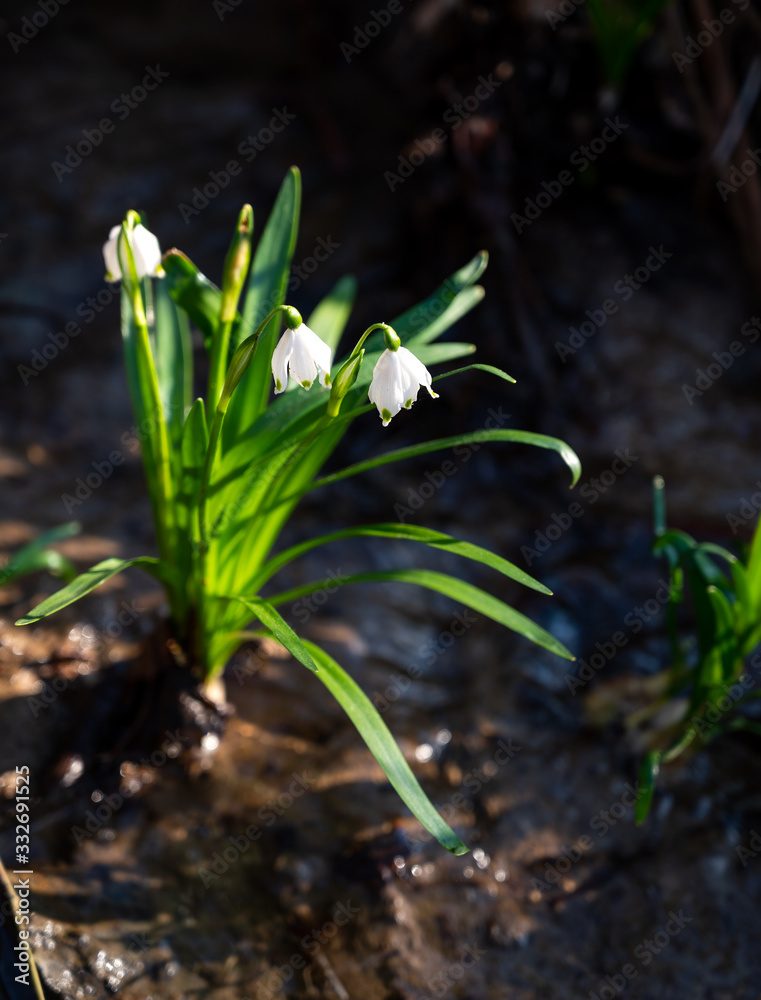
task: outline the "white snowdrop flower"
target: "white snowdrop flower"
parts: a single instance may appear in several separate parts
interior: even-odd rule
[[[420,387],[424,386],[432,398],[439,398],[432,388],[432,377],[420,360],[409,350],[401,346],[398,336],[389,328],[384,331],[387,347],[379,359],[375,366],[369,392],[369,400],[376,405],[383,422],[386,427],[402,407],[409,409],[415,401]]]
[[[127,230],[127,238],[131,247],[138,279],[146,277],[164,277],[164,272],[161,264],[162,258],[158,238],[140,223]],[[110,230],[108,241],[103,246],[103,253],[106,269],[106,281],[122,281],[123,275],[119,260],[118,243],[123,226],[117,225]]]
[[[273,353],[271,365],[276,395],[286,390],[289,375],[304,388],[308,390],[316,378],[325,388],[330,386],[331,349],[310,329],[303,322],[294,329],[286,329]]]

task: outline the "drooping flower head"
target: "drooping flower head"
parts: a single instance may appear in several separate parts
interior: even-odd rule
[[[309,328],[304,324],[296,310],[285,313],[286,322],[288,326],[274,350],[271,363],[273,377],[275,382],[275,393],[279,394],[287,389],[288,375],[304,388],[308,390],[316,379],[325,387],[330,387],[331,349]]]
[[[369,399],[377,407],[385,428],[402,407],[409,409],[415,401],[420,387],[424,386],[432,398],[439,398],[432,388],[432,377],[420,360],[409,350],[401,346],[400,337],[389,327],[385,327],[384,334],[387,348],[381,355],[375,366],[369,391]]]
[[[114,282],[124,278],[120,255],[119,239],[126,238],[132,253],[138,280],[147,277],[163,277],[162,259],[158,239],[139,222],[134,222],[135,218],[140,219],[135,213],[128,213],[127,226],[117,225],[110,230],[108,240],[103,246],[103,253],[106,270],[106,280]]]

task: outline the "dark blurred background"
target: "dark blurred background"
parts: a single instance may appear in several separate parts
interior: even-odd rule
[[[371,322],[395,317],[483,247],[491,253],[485,300],[453,333],[478,345],[478,360],[499,364],[520,380],[513,388],[480,375],[447,382],[440,403],[422,402],[384,433],[371,417],[344,447],[346,456],[433,432],[482,426],[491,407],[503,405],[513,425],[564,436],[580,453],[588,481],[627,447],[636,458],[623,483],[599,495],[598,516],[580,522],[573,546],[592,544],[609,516],[616,533],[634,518],[648,530],[651,476],[665,473],[673,512],[682,526],[727,535],[726,516],[755,488],[760,417],[756,389],[761,347],[750,344],[702,397],[684,392],[753,316],[759,280],[759,178],[747,175],[728,196],[716,187],[754,146],[759,15],[743,0],[727,4],[733,20],[689,49],[705,20],[719,17],[721,4],[695,0],[666,5],[618,77],[582,2],[461,3],[444,0],[381,3],[135,2],[126,7],[75,0],[15,0],[4,4],[2,22],[2,162],[0,329],[4,389],[0,418],[4,471],[27,517],[47,525],[62,520],[61,492],[131,426],[120,356],[117,301],[104,284],[100,244],[130,206],[144,211],[163,248],[179,246],[217,281],[236,211],[249,199],[260,230],[288,165],[298,164],[304,179],[302,225],[294,262],[308,261],[322,240],[332,251],[291,297],[305,315],[347,271],[358,278],[360,291],[351,335]],[[472,463],[471,490],[451,489],[450,504],[473,504],[482,487],[499,490],[507,516],[528,518],[512,542],[527,543],[573,500],[560,464],[547,454],[500,448]],[[119,503],[122,528],[129,523],[132,483],[139,495],[139,466],[134,461],[80,513],[94,525]],[[21,370],[72,320],[83,330],[38,373]],[[387,490],[389,502],[405,498],[407,472],[385,473],[369,491]],[[660,262],[636,287],[625,280],[660,247]],[[635,10],[646,5],[620,3],[609,9]],[[546,560],[566,551],[566,540]]]

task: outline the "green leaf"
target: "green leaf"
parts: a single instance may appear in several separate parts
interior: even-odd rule
[[[6,586],[15,580],[39,571],[46,571],[55,576],[70,580],[77,574],[72,563],[59,552],[48,547],[78,533],[81,526],[75,521],[43,532],[35,539],[14,553],[0,571],[0,586]]]
[[[562,643],[528,618],[494,596],[457,578],[431,570],[410,568],[362,573],[335,580],[324,580],[312,582],[275,595],[267,597],[271,604],[278,605],[293,601],[321,589],[331,586],[368,582],[394,582],[418,585],[442,594],[475,610],[523,636],[536,644],[561,657],[570,660],[576,659]]]
[[[433,381],[441,380],[451,376],[474,370],[478,370],[493,374],[500,378],[512,383],[517,382],[514,378],[502,370],[493,366],[485,364],[475,363],[465,367],[447,372],[434,377]]]
[[[181,487],[178,496],[179,507],[178,520],[178,528],[189,541],[198,539],[198,526],[197,511],[201,483],[205,459],[209,438],[206,422],[204,401],[199,397],[192,406],[184,425],[181,444],[181,464],[182,468]]]
[[[658,775],[662,755],[660,751],[650,751],[643,760],[640,769],[636,804],[635,809],[635,822],[640,826],[646,819],[651,807]]]
[[[449,826],[442,819],[422,789],[381,716],[363,691],[341,666],[319,647],[305,640],[304,644],[319,668],[318,678],[334,696],[349,717],[402,800],[413,814],[444,848],[456,855],[467,853],[468,848]]]
[[[336,532],[309,540],[286,550],[267,562],[262,568],[254,586],[256,591],[281,568],[306,552],[317,547],[334,541],[363,536],[401,539],[421,543],[483,564],[524,585],[544,594],[551,595],[551,591],[513,563],[477,545],[457,540],[446,534],[423,527],[398,523],[383,523],[361,526]]]
[[[706,591],[713,608],[716,625],[714,644],[720,658],[722,676],[718,682],[733,680],[736,672],[741,672],[742,664],[737,643],[737,636],[734,629],[734,613],[725,595],[716,586],[709,586]]]
[[[300,638],[270,603],[258,598],[238,598],[242,604],[252,612],[266,627],[277,641],[283,646],[300,662],[309,669],[316,673],[318,668],[309,652]]]
[[[351,276],[346,276],[339,280],[332,290],[317,306],[310,315],[307,321],[307,326],[315,332],[331,349],[335,353],[351,312],[357,292],[357,281]]]
[[[164,255],[163,266],[167,274],[163,280],[171,297],[188,316],[190,320],[202,333],[206,350],[210,352],[219,319],[221,304],[221,291],[186,256],[174,248]],[[241,323],[238,317],[236,325]]]
[[[14,624],[21,626],[34,623],[72,604],[118,573],[130,567],[142,568],[156,577],[165,585],[176,584],[177,580],[171,580],[168,568],[157,559],[150,557],[138,557],[130,559],[122,559],[111,557],[104,560],[78,576],[69,584],[43,601]]]
[[[334,483],[377,467],[432,452],[475,443],[498,442],[521,443],[556,451],[572,471],[572,487],[577,483],[581,472],[581,466],[577,454],[564,442],[555,438],[532,432],[499,429],[491,430],[484,429],[450,437],[438,439],[396,450],[351,466],[317,480],[311,485],[311,489]]]
[[[297,167],[291,167],[284,180],[255,252],[246,294],[241,325],[233,342],[233,348],[252,335],[255,329],[275,307],[284,303],[289,271],[297,239],[301,197],[301,178]],[[238,391],[233,398],[226,421],[225,436],[228,441],[241,429],[250,427],[266,408],[271,386],[271,358],[280,328],[282,316],[278,313],[270,322],[260,336],[256,353]]]
[[[169,431],[170,442],[176,451],[179,447],[186,415],[191,403],[193,368],[192,346],[187,314],[177,308],[162,279],[156,282],[154,305],[155,311],[155,334],[156,368],[163,410]]]

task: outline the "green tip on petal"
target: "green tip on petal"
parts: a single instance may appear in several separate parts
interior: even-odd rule
[[[309,389],[311,388],[312,382],[307,380],[305,380],[301,382],[302,387],[308,390]]]
[[[388,424],[392,418],[392,414],[388,409],[384,408],[381,412],[381,416],[383,421],[384,426]]]
[[[280,380],[276,378],[276,388],[277,392],[281,392],[282,390],[282,384]]]

